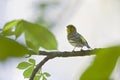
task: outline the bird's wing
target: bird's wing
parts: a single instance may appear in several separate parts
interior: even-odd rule
[[[76,39],[77,37],[82,43],[86,43],[87,42],[83,36],[81,34],[77,33]]]
[[[82,35],[80,35],[82,41],[85,45],[87,48],[91,48],[88,43]]]

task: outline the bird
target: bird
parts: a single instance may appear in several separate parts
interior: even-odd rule
[[[82,49],[85,45],[88,49],[92,49],[91,48],[86,40],[82,35],[77,32],[77,30],[74,25],[71,24],[66,26],[67,27],[67,31],[66,29],[67,33],[67,38],[69,43],[73,46],[74,46],[73,50],[71,51],[74,51],[76,47],[80,48],[80,50],[84,50]]]

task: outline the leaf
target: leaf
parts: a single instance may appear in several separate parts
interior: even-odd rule
[[[57,42],[53,34],[48,30],[44,27],[39,25],[28,22],[24,20],[15,20],[11,21],[5,24],[2,34],[2,35],[6,36],[15,35],[17,39],[23,32],[25,35],[25,39],[27,47],[32,49],[34,52],[38,53],[40,47],[44,48],[48,50],[52,50],[57,49]]]
[[[33,24],[26,22],[25,25],[27,26],[26,29],[25,34],[28,40],[28,42],[33,44],[33,47],[37,47],[36,48],[37,51],[40,46],[44,48],[49,50],[53,49],[57,49],[57,43],[55,39],[55,38],[51,32],[50,32],[45,28],[41,26],[39,26],[35,24]],[[33,42],[34,40],[34,44]]]
[[[47,78],[43,76],[43,79],[41,80],[47,80]]]
[[[120,46],[114,46],[116,47],[105,48],[107,49],[102,49],[98,51],[96,51],[96,57],[93,63],[82,75],[80,79],[81,80],[109,80],[111,74],[116,64],[117,60],[120,55]]]
[[[36,41],[38,40],[34,38],[34,34],[32,37],[32,34],[31,36],[29,32],[25,32],[25,36],[26,44],[29,48],[33,49],[33,52],[34,50],[37,54],[40,46],[40,45],[38,41]]]
[[[17,68],[20,69],[25,69],[32,65],[33,64],[31,64],[27,62],[22,62],[18,64]]]
[[[34,80],[40,80],[41,76],[36,76],[35,75]]]
[[[13,27],[16,27],[14,26],[18,24],[20,20],[14,20],[12,21],[11,21],[5,24],[3,30],[2,34],[5,36],[9,36],[14,34],[13,30],[12,32]]]
[[[16,25],[15,30],[15,35],[17,39],[24,31],[24,26],[20,26],[23,24],[22,21],[22,20]]]
[[[33,64],[34,66],[35,64],[35,60],[33,59],[29,59],[29,62]]]
[[[24,55],[28,53],[29,51],[27,48],[17,42],[13,40],[0,35],[0,60],[3,60],[9,57],[19,57]]]
[[[30,67],[23,72],[24,79],[25,78],[30,78],[31,75],[34,68],[34,66],[32,66]]]
[[[42,47],[48,50],[58,49],[57,48],[57,42],[53,34],[45,28],[36,24],[33,24],[29,22],[22,20],[21,20],[20,24],[16,26],[16,27],[20,26],[19,27],[22,31],[23,27],[24,27],[25,37],[26,43],[28,47],[32,49],[36,52],[38,52],[39,48]],[[21,31],[17,31],[15,32],[19,32],[15,35],[18,36],[21,34]],[[22,28],[22,29],[20,28],[21,26]]]
[[[42,73],[47,77],[48,77],[52,76],[47,72]]]

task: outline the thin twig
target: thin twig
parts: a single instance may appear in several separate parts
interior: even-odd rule
[[[31,76],[29,80],[33,80],[35,76],[39,69],[41,69],[42,66],[50,59],[52,58],[48,56],[44,58],[36,67],[33,71]]]

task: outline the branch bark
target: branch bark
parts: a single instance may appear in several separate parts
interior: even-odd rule
[[[29,80],[33,80],[35,76],[38,71],[42,66],[43,64],[44,66],[45,62],[47,62],[50,58],[48,56],[44,58],[36,67],[33,71],[31,76]]]
[[[65,51],[64,52],[56,51],[49,52],[45,51],[39,51],[39,54],[37,54],[33,52],[32,55],[41,55],[46,56],[36,67],[33,71],[31,76],[29,80],[33,80],[35,76],[39,69],[41,69],[41,68],[47,61],[56,57],[69,57],[82,56],[86,56],[95,54],[95,51],[101,50],[99,49],[94,49],[92,50],[84,50],[71,52]]]

